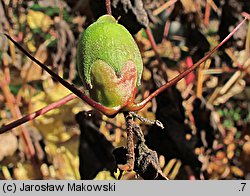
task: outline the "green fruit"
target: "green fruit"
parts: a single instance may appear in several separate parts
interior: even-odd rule
[[[104,15],[86,29],[80,36],[77,54],[77,64],[80,77],[89,90],[91,98],[105,106],[110,107],[123,107],[133,102],[136,91],[136,87],[140,85],[141,76],[143,67],[142,59],[138,48],[133,38],[126,28],[119,24],[117,22],[111,15]]]

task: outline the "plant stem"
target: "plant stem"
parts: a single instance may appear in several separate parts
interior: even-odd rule
[[[17,104],[14,96],[11,92],[9,87],[8,82],[5,81],[1,79],[0,82],[0,87],[2,90],[4,96],[6,100],[8,106],[11,112],[12,117],[15,119],[17,119],[21,117],[21,113],[19,108]],[[20,133],[21,133],[24,140],[27,146],[28,151],[27,152],[28,157],[30,158],[34,158],[35,154],[35,149],[33,145],[30,137],[28,131],[25,126],[21,126],[20,129]]]
[[[151,94],[145,99],[139,103],[135,103],[125,107],[126,108],[122,108],[120,106],[112,108],[109,108],[98,103],[86,95],[78,89],[71,84],[66,81],[51,70],[45,65],[39,61],[35,58],[20,45],[9,36],[10,35],[5,34],[9,40],[10,40],[26,55],[33,61],[48,72],[53,78],[59,82],[73,93],[91,106],[97,109],[107,116],[113,116],[119,112],[123,109],[123,111],[137,111],[141,109],[150,101],[160,93],[164,91],[168,88],[175,84],[186,76],[195,69],[202,63],[205,61],[217,50],[241,27],[248,18],[247,16],[243,21],[241,21],[233,31],[220,43],[211,51],[196,63],[185,71],[180,74],[155,91]],[[0,134],[14,127],[23,124],[25,120],[37,117],[37,111],[30,116],[28,115],[18,120],[18,122],[13,122],[7,126],[10,128],[4,127],[0,128]],[[40,110],[46,111],[48,109],[50,110],[60,106],[61,105],[55,102],[55,106],[51,107],[51,105]],[[154,45],[154,41],[155,40],[151,39],[152,43],[152,47]],[[59,102],[61,101],[63,100],[59,100]],[[41,115],[42,113],[38,114]],[[73,100],[73,94],[72,97]]]
[[[209,21],[211,9],[211,4],[210,6],[209,0],[207,0],[205,10],[204,24],[207,26],[209,25]]]
[[[133,132],[133,117],[129,112],[125,112],[123,113],[126,120],[127,128],[127,159],[126,170],[128,171],[132,171],[134,168],[135,155],[134,151],[134,147]]]
[[[206,55],[196,63],[185,71],[181,73],[177,76],[159,88],[151,94],[145,99],[141,102],[130,106],[127,106],[126,109],[132,111],[136,111],[141,109],[150,101],[159,94],[164,91],[168,88],[172,86],[178,82],[186,76],[195,69],[201,64],[205,61],[221,47],[227,40],[231,38],[236,31],[244,24],[247,19],[246,17],[245,19],[240,22],[226,38],[222,41],[212,50]]]
[[[112,15],[111,6],[111,1],[110,0],[106,0],[106,6],[107,14]]]
[[[25,116],[11,123],[0,128],[0,134],[1,134],[20,125],[34,119],[39,116],[44,114],[67,103],[68,102],[76,98],[77,96],[71,93],[72,94],[70,94],[55,102],[51,104],[50,104],[43,108]]]
[[[134,117],[138,119],[142,122],[152,125],[155,125],[161,128],[162,129],[164,129],[164,127],[162,123],[160,121],[156,120],[151,120],[139,115],[134,112],[130,112],[130,114]]]
[[[7,34],[5,34],[6,37],[14,43],[17,48],[18,48],[27,56],[33,61],[37,64],[43,69],[48,72],[51,76],[69,90],[80,98],[91,106],[97,109],[103,113],[108,116],[111,116],[118,113],[118,111],[122,108],[120,107],[115,107],[111,108],[104,106],[97,102],[92,99],[86,95],[85,94],[85,93],[76,88],[74,85],[69,83],[51,70],[49,68],[34,57],[28,52],[20,45],[15,41]]]
[[[168,1],[158,8],[156,9],[152,12],[154,16],[157,16],[158,15],[168,8],[173,5],[178,1],[176,0],[170,0]]]
[[[157,60],[159,64],[160,67],[162,64],[162,60],[158,51],[156,43],[150,28],[148,26],[145,30],[150,43],[155,54]]]

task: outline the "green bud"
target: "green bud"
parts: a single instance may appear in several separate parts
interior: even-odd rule
[[[143,66],[142,59],[138,48],[133,38],[126,28],[119,24],[117,22],[111,15],[105,15],[100,17],[97,21],[90,25],[81,35],[79,41],[77,55],[77,63],[79,74],[83,82],[89,89],[91,98],[105,106],[110,107],[125,106],[134,100],[136,89],[140,84]]]

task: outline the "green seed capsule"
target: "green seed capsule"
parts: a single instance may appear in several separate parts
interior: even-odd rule
[[[136,87],[140,85],[141,76],[143,67],[141,56],[138,48],[133,38],[126,28],[119,24],[117,22],[111,15],[104,15],[91,25],[81,34],[78,47],[77,56],[77,64],[80,77],[89,90],[91,98],[105,106],[110,107],[114,107],[119,106],[123,107],[134,101],[134,97],[136,92]]]

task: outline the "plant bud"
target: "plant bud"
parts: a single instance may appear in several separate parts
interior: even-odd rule
[[[133,38],[126,28],[119,24],[117,22],[111,15],[105,15],[100,17],[97,21],[90,25],[81,35],[79,41],[77,55],[77,65],[79,74],[84,84],[89,90],[91,98],[105,106],[110,107],[124,107],[134,101],[137,86],[139,86],[143,67],[142,59],[138,48]]]

